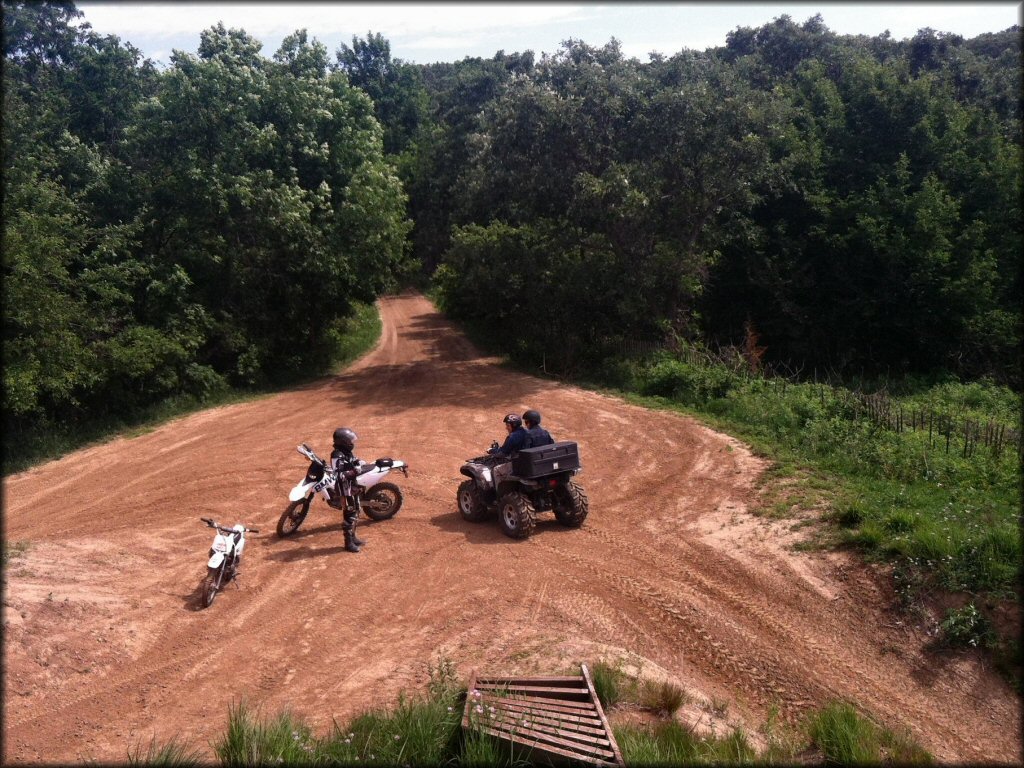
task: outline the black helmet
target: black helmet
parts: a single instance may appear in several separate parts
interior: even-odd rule
[[[524,412],[521,419],[534,425],[539,425],[541,421],[541,416],[538,411],[531,409]]]
[[[522,424],[522,420],[517,414],[511,413],[504,417],[503,422],[511,425],[514,429],[519,428]]]
[[[349,452],[353,450],[357,435],[353,430],[345,427],[338,427],[333,434],[333,444],[335,449],[342,450]]]

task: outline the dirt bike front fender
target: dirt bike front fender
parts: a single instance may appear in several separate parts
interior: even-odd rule
[[[210,558],[208,562],[208,567],[212,569],[219,569],[225,558],[225,552],[214,552]]]
[[[317,482],[300,482],[289,492],[289,501],[299,501],[307,496],[315,484]]]

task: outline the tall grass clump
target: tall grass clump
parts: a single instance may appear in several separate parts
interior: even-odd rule
[[[190,768],[200,766],[205,762],[200,751],[184,740],[176,736],[161,745],[154,736],[145,748],[140,744],[128,750],[127,764],[131,766],[163,766],[167,768]]]
[[[263,721],[244,701],[230,707],[229,712],[227,733],[213,748],[222,766],[236,767],[285,763],[307,763],[312,761],[317,749],[317,742],[308,726],[300,722],[290,712],[283,712],[272,718]]]
[[[618,703],[626,693],[628,687],[632,682],[620,667],[611,665],[603,661],[598,661],[590,668],[590,672],[595,691],[602,706],[607,709]]]
[[[924,765],[933,763],[931,756],[906,735],[900,735],[878,726],[858,713],[851,704],[844,702],[833,702],[814,715],[808,723],[808,733],[811,743],[823,753],[825,763],[841,765],[892,763],[903,765]]]
[[[615,729],[614,733],[625,765],[656,766],[748,764],[757,761],[757,753],[742,730],[734,729],[724,736],[698,737],[692,729],[674,721],[658,724],[654,729],[630,725]]]

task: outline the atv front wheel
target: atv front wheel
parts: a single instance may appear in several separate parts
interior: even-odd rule
[[[578,528],[582,525],[589,511],[588,499],[580,486],[570,481],[554,490],[554,509],[556,518],[559,523],[568,527]]]
[[[457,501],[460,513],[465,520],[471,522],[482,522],[488,515],[488,510],[481,491],[475,481],[471,479],[461,482],[457,492]]]
[[[513,491],[502,496],[498,504],[498,515],[500,524],[505,534],[514,539],[526,539],[531,535],[535,527],[535,516],[533,508],[526,496],[521,493]]]

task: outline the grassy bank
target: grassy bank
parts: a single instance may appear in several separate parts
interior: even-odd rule
[[[270,389],[216,389],[203,397],[185,396],[169,399],[145,409],[112,418],[68,424],[41,424],[38,429],[17,435],[5,434],[3,438],[3,475],[9,475],[92,444],[101,443],[123,434],[141,434],[168,421],[199,410],[251,400],[281,391],[281,386]],[[329,370],[297,372],[287,385],[299,384],[343,367],[371,349],[380,337],[381,321],[375,305],[357,305],[354,317],[332,331],[333,341],[332,365]]]
[[[794,762],[931,764],[931,756],[907,735],[883,728],[845,702],[833,702],[813,714],[799,726],[784,727],[769,722],[755,740],[737,726],[719,734],[701,732],[678,713],[688,696],[673,684],[641,681],[602,661],[591,665],[596,692],[609,718],[626,765],[659,766],[740,764],[790,764]],[[335,723],[329,733],[317,736],[308,725],[289,711],[264,718],[243,703],[230,708],[225,734],[211,746],[221,766],[264,765],[503,766],[545,764],[538,758],[511,752],[509,745],[472,728],[463,730],[461,721],[468,691],[457,681],[453,664],[441,658],[431,669],[427,692],[415,697],[402,696],[395,707],[360,714],[344,726]],[[163,744],[137,745],[127,752],[130,765],[193,766],[203,764],[202,752],[185,738],[177,737]],[[652,717],[647,725],[616,724],[619,712],[645,711]],[[753,746],[754,740],[765,745],[759,750]],[[478,716],[488,716],[483,707]],[[565,673],[579,674],[578,668]]]

